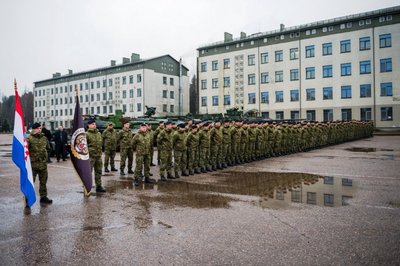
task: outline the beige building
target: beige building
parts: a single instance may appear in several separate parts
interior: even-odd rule
[[[198,47],[198,67],[199,113],[222,113],[235,106],[244,111],[254,110],[263,117],[274,119],[303,119],[323,121],[338,120],[373,120],[378,128],[400,127],[400,6],[286,28],[282,24],[279,30],[253,34],[249,36],[242,32],[239,38],[233,39],[231,34],[225,33],[224,41]]]
[[[75,85],[79,90],[80,105],[83,115],[96,115],[103,116],[114,115],[117,110],[122,110],[125,116],[134,118],[145,115],[146,110],[145,106],[156,107],[156,116],[171,116],[184,115],[189,112],[189,86],[188,69],[179,62],[169,55],[143,60],[136,54],[132,54],[131,58],[123,58],[122,64],[117,64],[113,59],[110,66],[82,72],[74,73],[70,70],[66,76],[56,72],[51,79],[34,82],[34,121],[45,122],[52,128],[59,126],[70,127],[73,119],[75,104]]]

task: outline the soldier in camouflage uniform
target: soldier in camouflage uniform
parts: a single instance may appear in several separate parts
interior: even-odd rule
[[[96,127],[96,122],[93,120],[88,120],[88,129],[86,133],[89,155],[90,159],[91,171],[94,167],[95,176],[96,192],[103,193],[107,191],[102,187],[101,174],[102,176],[102,138],[101,134]]]
[[[154,148],[154,138],[155,134],[150,124],[146,124],[147,128],[146,135],[148,138],[150,143],[149,147],[150,159],[150,166],[155,166],[154,162],[153,164]]]
[[[157,143],[158,151],[160,154],[160,177],[161,181],[167,181],[166,176],[165,178],[165,173],[167,173],[167,178],[171,179],[175,179],[171,172],[172,172],[172,132],[173,134],[172,125],[172,121],[171,123],[170,121],[166,123],[166,128],[163,130],[161,130],[157,137]]]
[[[156,143],[157,146],[157,139],[158,135],[161,131],[165,129],[165,126],[164,121],[159,121],[159,126],[157,128],[154,132],[154,133],[153,137]],[[160,165],[160,154],[158,146],[157,149],[157,164]]]
[[[248,133],[247,128],[248,128],[246,123],[242,122],[241,125],[240,130],[239,128],[241,138],[240,139],[240,150],[239,154],[240,158],[240,162],[238,163],[242,163],[247,162],[246,150],[248,146]]]
[[[132,167],[133,160],[132,139],[133,135],[130,129],[130,126],[129,121],[125,120],[124,122],[123,120],[123,128],[119,133],[118,137],[118,141],[120,145],[120,154],[121,158],[120,167],[120,175],[125,175],[124,171],[126,163],[126,159],[128,159],[128,172],[129,174],[133,174]]]
[[[40,187],[39,185],[40,202],[46,204],[51,204],[52,200],[47,197],[47,186],[46,186],[48,178],[47,164],[48,156],[48,152],[50,148],[47,137],[41,132],[42,129],[40,123],[34,123],[32,127],[32,131],[27,139],[31,162],[34,183],[38,174]]]
[[[187,137],[186,143],[187,145],[187,150],[188,158],[187,156],[189,174],[192,175],[195,173],[200,173],[198,165],[198,152],[199,138],[197,132],[197,126],[192,124],[191,129]]]
[[[145,183],[156,183],[156,181],[150,178],[150,150],[149,145],[150,147],[151,140],[147,131],[148,128],[146,124],[142,124],[139,129],[139,132],[133,137],[132,142],[132,149],[136,151],[136,163],[134,177],[134,183],[137,187],[142,179],[142,170],[144,170]]]
[[[231,155],[232,153],[231,165],[236,165],[240,163],[240,138],[241,140],[240,126],[241,122],[239,121],[235,121],[231,127],[231,133],[230,131],[231,137]]]
[[[210,159],[210,139],[209,130],[210,124],[209,122],[205,122],[202,127],[198,134],[199,136],[199,165],[202,172],[208,171],[212,171],[211,167],[209,163]]]
[[[231,146],[231,131],[230,120],[226,119],[222,128],[222,147],[221,154],[222,167],[225,168],[229,165],[232,165]]]
[[[107,128],[102,134],[105,158],[104,161],[104,168],[105,172],[109,172],[108,166],[110,163],[111,171],[119,171],[115,168],[115,164],[114,160],[116,153],[116,147],[117,135],[115,130],[113,127],[113,123],[109,123]]]
[[[221,122],[219,121],[215,121],[214,125],[210,130],[210,165],[211,163],[212,170],[216,171],[218,169],[222,169],[221,164],[221,158],[222,150],[221,152],[222,146],[222,139]]]
[[[187,149],[186,144],[186,139],[185,124],[181,123],[182,124],[178,124],[178,130],[172,133],[172,145],[174,153],[174,168],[175,178],[179,178],[180,176],[179,171],[183,175],[187,176],[188,175],[186,167],[187,163],[186,158]]]

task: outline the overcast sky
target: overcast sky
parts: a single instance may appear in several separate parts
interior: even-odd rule
[[[19,91],[32,90],[33,82],[50,78],[55,71],[65,75],[68,69],[78,72],[109,65],[112,59],[117,60],[117,64],[122,63],[122,57],[130,57],[132,52],[140,54],[141,58],[149,58],[169,54],[178,60],[182,57],[184,65],[188,67],[192,76],[195,72],[197,48],[202,45],[223,40],[224,31],[232,33],[236,39],[242,31],[250,34],[278,29],[281,22],[287,27],[398,5],[399,0],[333,0],[329,1],[309,0],[273,0],[148,0],[144,1],[124,0],[70,0],[66,1],[56,0],[0,0],[0,96],[13,94],[13,78],[17,79]]]

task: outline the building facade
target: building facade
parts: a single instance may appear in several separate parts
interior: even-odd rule
[[[184,115],[189,112],[189,84],[188,69],[179,62],[169,55],[162,56],[142,61],[137,54],[132,54],[131,58],[123,58],[123,63],[117,65],[113,59],[110,66],[73,74],[71,69],[67,75],[53,74],[53,78],[34,82],[34,121],[45,122],[53,128],[58,126],[71,127],[75,108],[75,86],[78,90],[81,109],[83,115],[96,115],[103,116],[114,115],[117,110],[122,110],[124,116],[134,118],[145,115],[146,110],[145,106],[156,107],[156,116],[171,116]]]
[[[274,119],[303,119],[323,121],[340,120],[373,120],[377,128],[400,127],[400,6],[394,7],[286,28],[282,24],[279,30],[249,35],[242,32],[240,38],[233,39],[231,34],[225,33],[224,41],[203,46],[198,49],[198,64],[197,68],[200,113],[224,113],[228,108],[237,107],[244,111],[255,111],[263,117]]]

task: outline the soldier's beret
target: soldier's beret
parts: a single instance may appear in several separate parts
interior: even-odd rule
[[[88,121],[88,125],[95,123],[95,120],[93,119],[89,119]]]
[[[207,122],[204,122],[203,126],[207,126],[210,125],[210,122],[206,121]]]
[[[172,124],[173,124],[172,121],[167,121],[165,124],[167,125]]]
[[[193,124],[191,127],[191,129],[197,129],[197,125]]]
[[[41,124],[36,122],[36,124],[35,122],[32,126],[32,129],[36,129],[40,127],[41,125]]]
[[[147,126],[147,124],[146,123],[142,123],[141,126]]]
[[[185,128],[186,125],[183,123],[181,123],[177,125],[179,128]]]
[[[165,121],[161,120],[160,119],[159,124],[163,124],[164,122]]]

